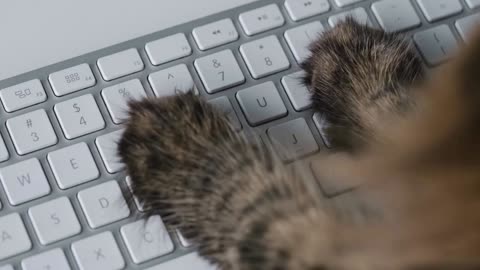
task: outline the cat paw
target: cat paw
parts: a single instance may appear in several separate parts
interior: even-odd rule
[[[331,30],[325,32],[310,48],[312,55],[301,65],[305,71],[304,81],[311,91],[311,97],[314,109],[322,114],[326,121],[324,132],[332,147],[339,149],[354,150],[367,144],[375,139],[375,131],[378,125],[382,124],[386,115],[401,113],[408,110],[413,104],[411,86],[423,76],[423,65],[410,44],[397,34],[389,33],[358,24],[354,19],[349,18]]]

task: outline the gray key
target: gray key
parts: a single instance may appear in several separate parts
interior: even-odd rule
[[[7,112],[11,112],[25,108],[36,104],[41,103],[47,100],[47,96],[43,87],[39,79],[35,79],[30,81],[29,81],[16,85],[0,90],[0,99],[2,100],[4,107]]]
[[[332,27],[336,26],[339,22],[344,21],[347,17],[351,17],[361,24],[372,26],[371,20],[370,19],[367,13],[364,8],[355,8],[355,9],[345,12],[344,12],[331,16],[328,21],[331,27]]]
[[[214,93],[236,85],[242,84],[245,80],[245,78],[231,50],[225,50],[214,54],[197,59],[194,63],[196,69],[208,93]]]
[[[0,162],[1,162],[5,161],[9,159],[9,154],[4,141],[2,136],[0,133]]]
[[[287,11],[292,19],[292,20],[297,21],[305,19],[310,17],[328,12],[330,9],[330,5],[328,1],[329,0],[286,0],[284,4]]]
[[[121,227],[120,231],[125,243],[134,263],[139,264],[158,257],[171,253],[174,249],[173,243],[159,215],[156,215],[148,218],[147,220],[139,220]]]
[[[2,260],[13,256],[27,251],[31,249],[32,245],[31,241],[28,235],[23,222],[19,214],[17,213],[14,213],[1,217],[0,218],[0,230],[1,234],[0,241],[0,260]]]
[[[335,4],[336,2],[337,6],[342,7],[349,5],[351,5],[355,3],[357,3],[361,1],[364,1],[362,0],[335,0]]]
[[[96,186],[83,190],[78,193],[78,198],[90,227],[97,228],[118,221],[127,217],[130,215],[130,211],[117,182],[113,180]]]
[[[306,86],[301,82],[301,78],[304,76],[304,72],[300,71],[290,75],[282,77],[282,84],[295,110],[300,111],[304,110],[310,107],[311,105],[310,93]]]
[[[102,90],[102,95],[103,99],[112,119],[115,124],[119,124],[123,122],[128,116],[128,102],[132,100],[139,100],[146,97],[145,91],[141,83],[137,78],[132,80],[108,87]]]
[[[282,159],[287,160],[291,160],[302,157],[309,154],[317,152],[319,149],[318,145],[315,140],[304,118],[299,118],[273,127],[268,129],[267,133],[273,145],[274,145]]]
[[[309,47],[311,43],[317,40],[325,30],[322,24],[318,20],[310,23],[294,28],[287,30],[284,35],[287,42],[297,62],[300,63],[304,62],[304,60],[310,56],[310,52]]]
[[[475,14],[463,18],[456,21],[455,25],[456,25],[457,30],[460,34],[465,42],[468,40],[469,36],[474,28],[479,26],[480,24],[480,14]]]
[[[96,140],[96,145],[106,168],[109,173],[115,173],[121,171],[124,167],[119,158],[117,154],[117,144],[123,134],[123,130],[119,130],[105,135],[99,136]]]
[[[258,79],[278,72],[290,68],[290,63],[277,37],[275,36],[269,36],[264,38],[244,44],[240,47],[240,51],[253,78]]]
[[[466,0],[466,1],[470,8],[475,8],[480,7],[480,0]]]
[[[393,32],[404,31],[419,26],[421,23],[420,19],[412,5],[409,0],[384,0],[376,2],[371,6],[373,11],[383,29],[388,32]]]
[[[237,96],[238,101],[248,121],[253,127],[269,121],[283,117],[287,114],[287,110],[280,96],[276,87],[273,82],[269,81],[249,88],[238,91]]]
[[[71,246],[73,255],[80,269],[81,270],[91,270],[95,269],[108,270],[119,270],[125,268],[125,261],[122,256],[118,246],[110,230],[75,242]]]
[[[50,193],[50,188],[44,172],[38,159],[32,158],[0,169],[0,179],[2,183],[9,201],[13,205],[18,205],[44,196]]]
[[[92,155],[85,141],[77,144],[49,153],[47,158],[56,180],[61,189],[67,189],[78,185],[98,178],[100,174]]]
[[[70,200],[66,197],[61,197],[51,201],[35,206],[29,209],[28,213],[40,241],[44,246],[67,238],[79,234],[82,230]]]
[[[48,147],[57,143],[57,138],[50,121],[44,109],[41,109],[22,115],[7,120],[6,125],[10,134],[18,154],[23,155]]]
[[[149,75],[148,79],[155,95],[155,96],[160,97],[172,96],[176,94],[183,93],[192,90],[196,90],[193,79],[185,63],[165,69],[155,72]]]
[[[103,118],[92,94],[88,94],[83,96],[82,96],[59,103],[54,108],[55,112],[62,128],[67,139],[72,139],[97,131],[102,129],[106,126]]]
[[[459,0],[417,0],[418,3],[426,17],[428,21],[432,22],[460,13],[463,9],[462,5]]]
[[[421,53],[429,65],[436,65],[441,63],[449,59],[452,54],[458,47],[456,39],[450,29],[447,25],[442,25],[425,31],[419,32],[414,35],[414,40]]]
[[[214,106],[218,108],[225,113],[226,116],[236,131],[242,130],[242,126],[239,120],[237,115],[234,110],[231,103],[228,98],[229,97],[223,96],[218,98],[210,100],[207,102]]]
[[[22,270],[67,270],[71,269],[69,264],[64,253],[61,249],[57,248],[46,252],[35,255],[26,259],[22,260]]]

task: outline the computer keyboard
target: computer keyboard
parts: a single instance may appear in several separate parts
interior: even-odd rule
[[[322,136],[325,123],[321,115],[312,112],[307,89],[298,82],[302,74],[298,65],[309,56],[308,44],[349,15],[363,23],[390,31],[402,31],[412,40],[428,67],[433,68],[446,61],[462,42],[468,42],[468,33],[480,19],[479,0],[263,0],[254,3],[107,48],[0,82],[1,117],[0,134],[0,270],[127,269],[171,270],[178,269],[213,270],[195,254],[195,248],[177,232],[169,233],[158,215],[146,220],[137,220],[138,213],[144,210],[136,200],[136,207],[127,205],[130,181],[116,155],[116,143],[122,135],[122,124],[126,118],[127,100],[148,97],[163,97],[192,89],[226,112],[237,132],[253,133],[264,142],[271,142],[286,162],[308,157],[328,146],[328,141]],[[325,196],[334,196],[349,188],[349,183],[321,183]]]

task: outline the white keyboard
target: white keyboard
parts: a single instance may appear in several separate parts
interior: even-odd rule
[[[271,142],[286,162],[308,157],[328,146],[322,136],[325,125],[322,116],[312,112],[307,89],[299,83],[300,71],[299,64],[309,56],[308,45],[325,31],[350,15],[361,22],[390,31],[402,31],[413,41],[428,68],[446,62],[462,41],[467,43],[469,34],[480,18],[480,0],[264,0],[118,45],[0,82],[1,117],[0,134],[0,270],[127,269],[167,270],[172,269],[214,269],[195,254],[194,249],[179,233],[169,233],[158,215],[146,221],[135,219],[142,206],[130,208],[127,204],[128,180],[116,154],[116,143],[122,134],[128,100],[172,95],[192,89],[226,112],[237,132],[253,133],[266,142]],[[350,187],[348,183],[326,183],[321,183],[326,196],[338,195]]]

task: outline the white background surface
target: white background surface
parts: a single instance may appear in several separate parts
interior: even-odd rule
[[[252,2],[257,0],[0,0],[0,80],[4,79],[90,52],[183,23],[244,4]]]

